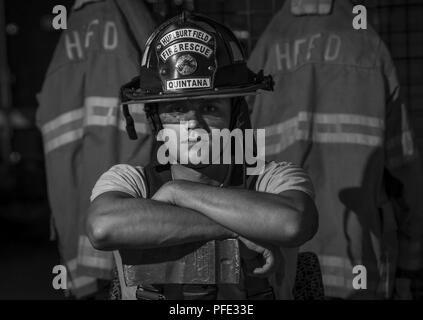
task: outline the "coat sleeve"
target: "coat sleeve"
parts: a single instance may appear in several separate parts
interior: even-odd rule
[[[407,108],[401,97],[400,87],[394,65],[387,49],[382,45],[382,53],[383,69],[387,91],[385,141],[385,166],[386,170],[385,179],[387,193],[394,205],[396,218],[398,223],[399,251],[398,267],[404,270],[417,270],[423,268],[423,248],[422,244],[423,240],[423,179],[421,162],[415,142]]]
[[[146,35],[154,26],[144,18],[139,24],[144,27],[133,35],[125,18],[114,0],[94,1],[80,1],[80,6],[73,10],[68,21],[68,29],[63,32],[46,76],[39,98],[39,107],[37,111],[37,122],[42,132],[47,171],[49,200],[58,236],[60,254],[72,277],[72,292],[79,297],[94,291],[95,278],[106,279],[110,277],[113,264],[112,254],[108,252],[101,252],[92,248],[85,234],[84,221],[92,188],[100,175],[113,165],[120,162],[127,163],[137,161],[143,164],[149,157],[148,143],[149,139],[148,125],[140,105],[132,112],[139,139],[136,144],[128,139],[119,106],[118,95],[120,86],[129,81],[138,73],[139,57],[141,50],[137,44],[142,42]],[[93,285],[88,291],[87,284]]]

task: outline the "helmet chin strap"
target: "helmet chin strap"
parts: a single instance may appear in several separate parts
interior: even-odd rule
[[[128,135],[131,140],[137,140],[138,137],[135,128],[134,121],[129,111],[128,104],[123,104],[122,106],[123,114],[125,118],[126,124],[126,130]]]

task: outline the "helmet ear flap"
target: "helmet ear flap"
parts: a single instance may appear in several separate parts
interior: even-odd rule
[[[126,130],[128,135],[131,140],[135,140],[138,138],[136,133],[134,121],[129,111],[128,101],[132,100],[133,94],[136,90],[139,77],[135,77],[130,82],[126,84],[121,87],[119,95],[122,106],[122,112],[125,119],[126,125]]]
[[[154,134],[155,135],[157,135],[163,128],[158,112],[158,105],[155,103],[147,103],[149,104],[145,104],[144,109],[147,119]]]
[[[157,104],[150,103],[144,106],[144,111],[149,122],[151,128],[154,134],[157,135],[159,131],[163,128],[159,115],[158,116]],[[126,130],[128,135],[131,140],[137,140],[138,138],[135,128],[134,121],[129,111],[128,104],[123,103],[122,106],[122,110],[126,123]]]
[[[231,130],[238,128],[242,130],[244,137],[245,137],[247,129],[252,129],[252,127],[248,105],[244,97],[237,97],[232,98],[232,102],[231,125]],[[246,140],[244,138],[243,145],[243,151],[247,147],[252,150],[253,154],[257,155],[257,145],[256,140],[253,136],[252,145],[248,146],[245,145]],[[245,161],[243,165],[246,165]]]
[[[126,130],[130,139],[133,140],[137,140],[138,137],[135,128],[134,121],[129,111],[128,104],[123,104],[122,107],[123,114],[125,118],[126,122]]]
[[[230,130],[232,130],[238,128],[244,131],[245,129],[249,129],[253,126],[251,126],[251,122],[249,114],[248,106],[246,102],[244,97],[236,97],[231,99],[231,113]]]

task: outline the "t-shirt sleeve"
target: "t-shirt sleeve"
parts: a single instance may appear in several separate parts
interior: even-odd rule
[[[100,176],[92,191],[90,199],[91,202],[100,195],[107,192],[115,191],[125,193],[135,198],[146,198],[146,180],[144,170],[142,167],[135,167],[124,164],[120,164],[114,166]]]
[[[256,190],[258,191],[279,194],[282,192],[289,190],[296,190],[304,192],[314,199],[314,189],[310,178],[306,172],[300,167],[291,163],[285,162],[278,163],[274,162],[271,162],[266,164],[264,172],[258,176],[256,183]]]

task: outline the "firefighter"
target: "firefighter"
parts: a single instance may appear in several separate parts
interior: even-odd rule
[[[148,164],[152,138],[145,116],[140,113],[133,113],[135,128],[141,140],[136,145],[126,139],[125,125],[118,106],[118,97],[121,84],[128,81],[138,74],[139,58],[148,36],[154,28],[154,23],[142,1],[136,0],[125,1],[99,0],[78,0],[74,4],[67,28],[62,34],[49,67],[39,98],[39,108],[37,112],[37,121],[43,135],[48,185],[48,194],[61,258],[68,271],[68,288],[77,299],[98,292],[100,283],[97,279],[110,279],[113,265],[113,258],[111,254],[95,250],[91,245],[85,233],[84,223],[92,187],[102,172],[114,164],[122,162]]]
[[[316,202],[320,215],[320,228],[313,240],[303,246],[302,250],[311,250],[319,255],[326,295],[338,298],[410,298],[410,281],[422,265],[422,249],[421,244],[423,228],[422,179],[419,159],[409,122],[406,107],[402,101],[396,71],[389,53],[384,44],[372,28],[357,30],[353,29],[352,5],[348,0],[329,1],[293,1],[287,1],[268,26],[250,57],[249,66],[253,71],[263,69],[275,78],[275,90],[271,93],[265,93],[251,100],[253,127],[266,129],[266,157],[276,161],[285,160],[297,163],[310,174],[316,189]]]
[[[114,252],[120,282],[122,299],[274,299],[291,299],[296,267],[297,247],[310,239],[317,230],[317,212],[314,205],[312,183],[303,170],[294,164],[283,162],[266,163],[262,171],[248,176],[245,162],[221,162],[222,154],[232,143],[223,143],[216,159],[195,164],[193,160],[199,153],[192,148],[199,142],[209,150],[206,157],[199,155],[202,160],[210,160],[212,135],[225,130],[240,130],[244,133],[250,127],[248,111],[244,96],[255,93],[259,89],[271,89],[272,80],[261,73],[254,74],[247,68],[242,50],[232,31],[205,16],[185,12],[160,26],[150,37],[143,56],[140,77],[122,88],[122,98],[129,134],[135,139],[131,116],[126,103],[144,103],[147,116],[158,139],[167,142],[170,162],[164,164],[159,155],[164,142],[158,143],[148,166],[116,165],[102,175],[93,188],[87,222],[87,231],[94,248]],[[182,280],[170,282],[181,275],[192,279],[194,272],[205,273],[200,266],[209,258],[203,252],[210,242],[221,243],[234,240],[240,245],[242,270],[239,281],[201,282],[199,278],[187,283]],[[175,252],[194,246],[199,243],[205,246],[197,250],[192,261],[185,257],[180,265],[174,263]],[[228,257],[222,268],[221,278],[229,279],[239,263],[232,263],[234,257]],[[187,139],[178,139],[176,143],[162,138],[165,131],[181,138],[183,129],[187,131]],[[148,274],[139,271],[143,264],[152,265]],[[184,143],[187,148],[187,164],[182,161]],[[141,279],[147,279],[152,273],[157,277],[144,284]],[[206,139],[197,140],[203,131]]]

